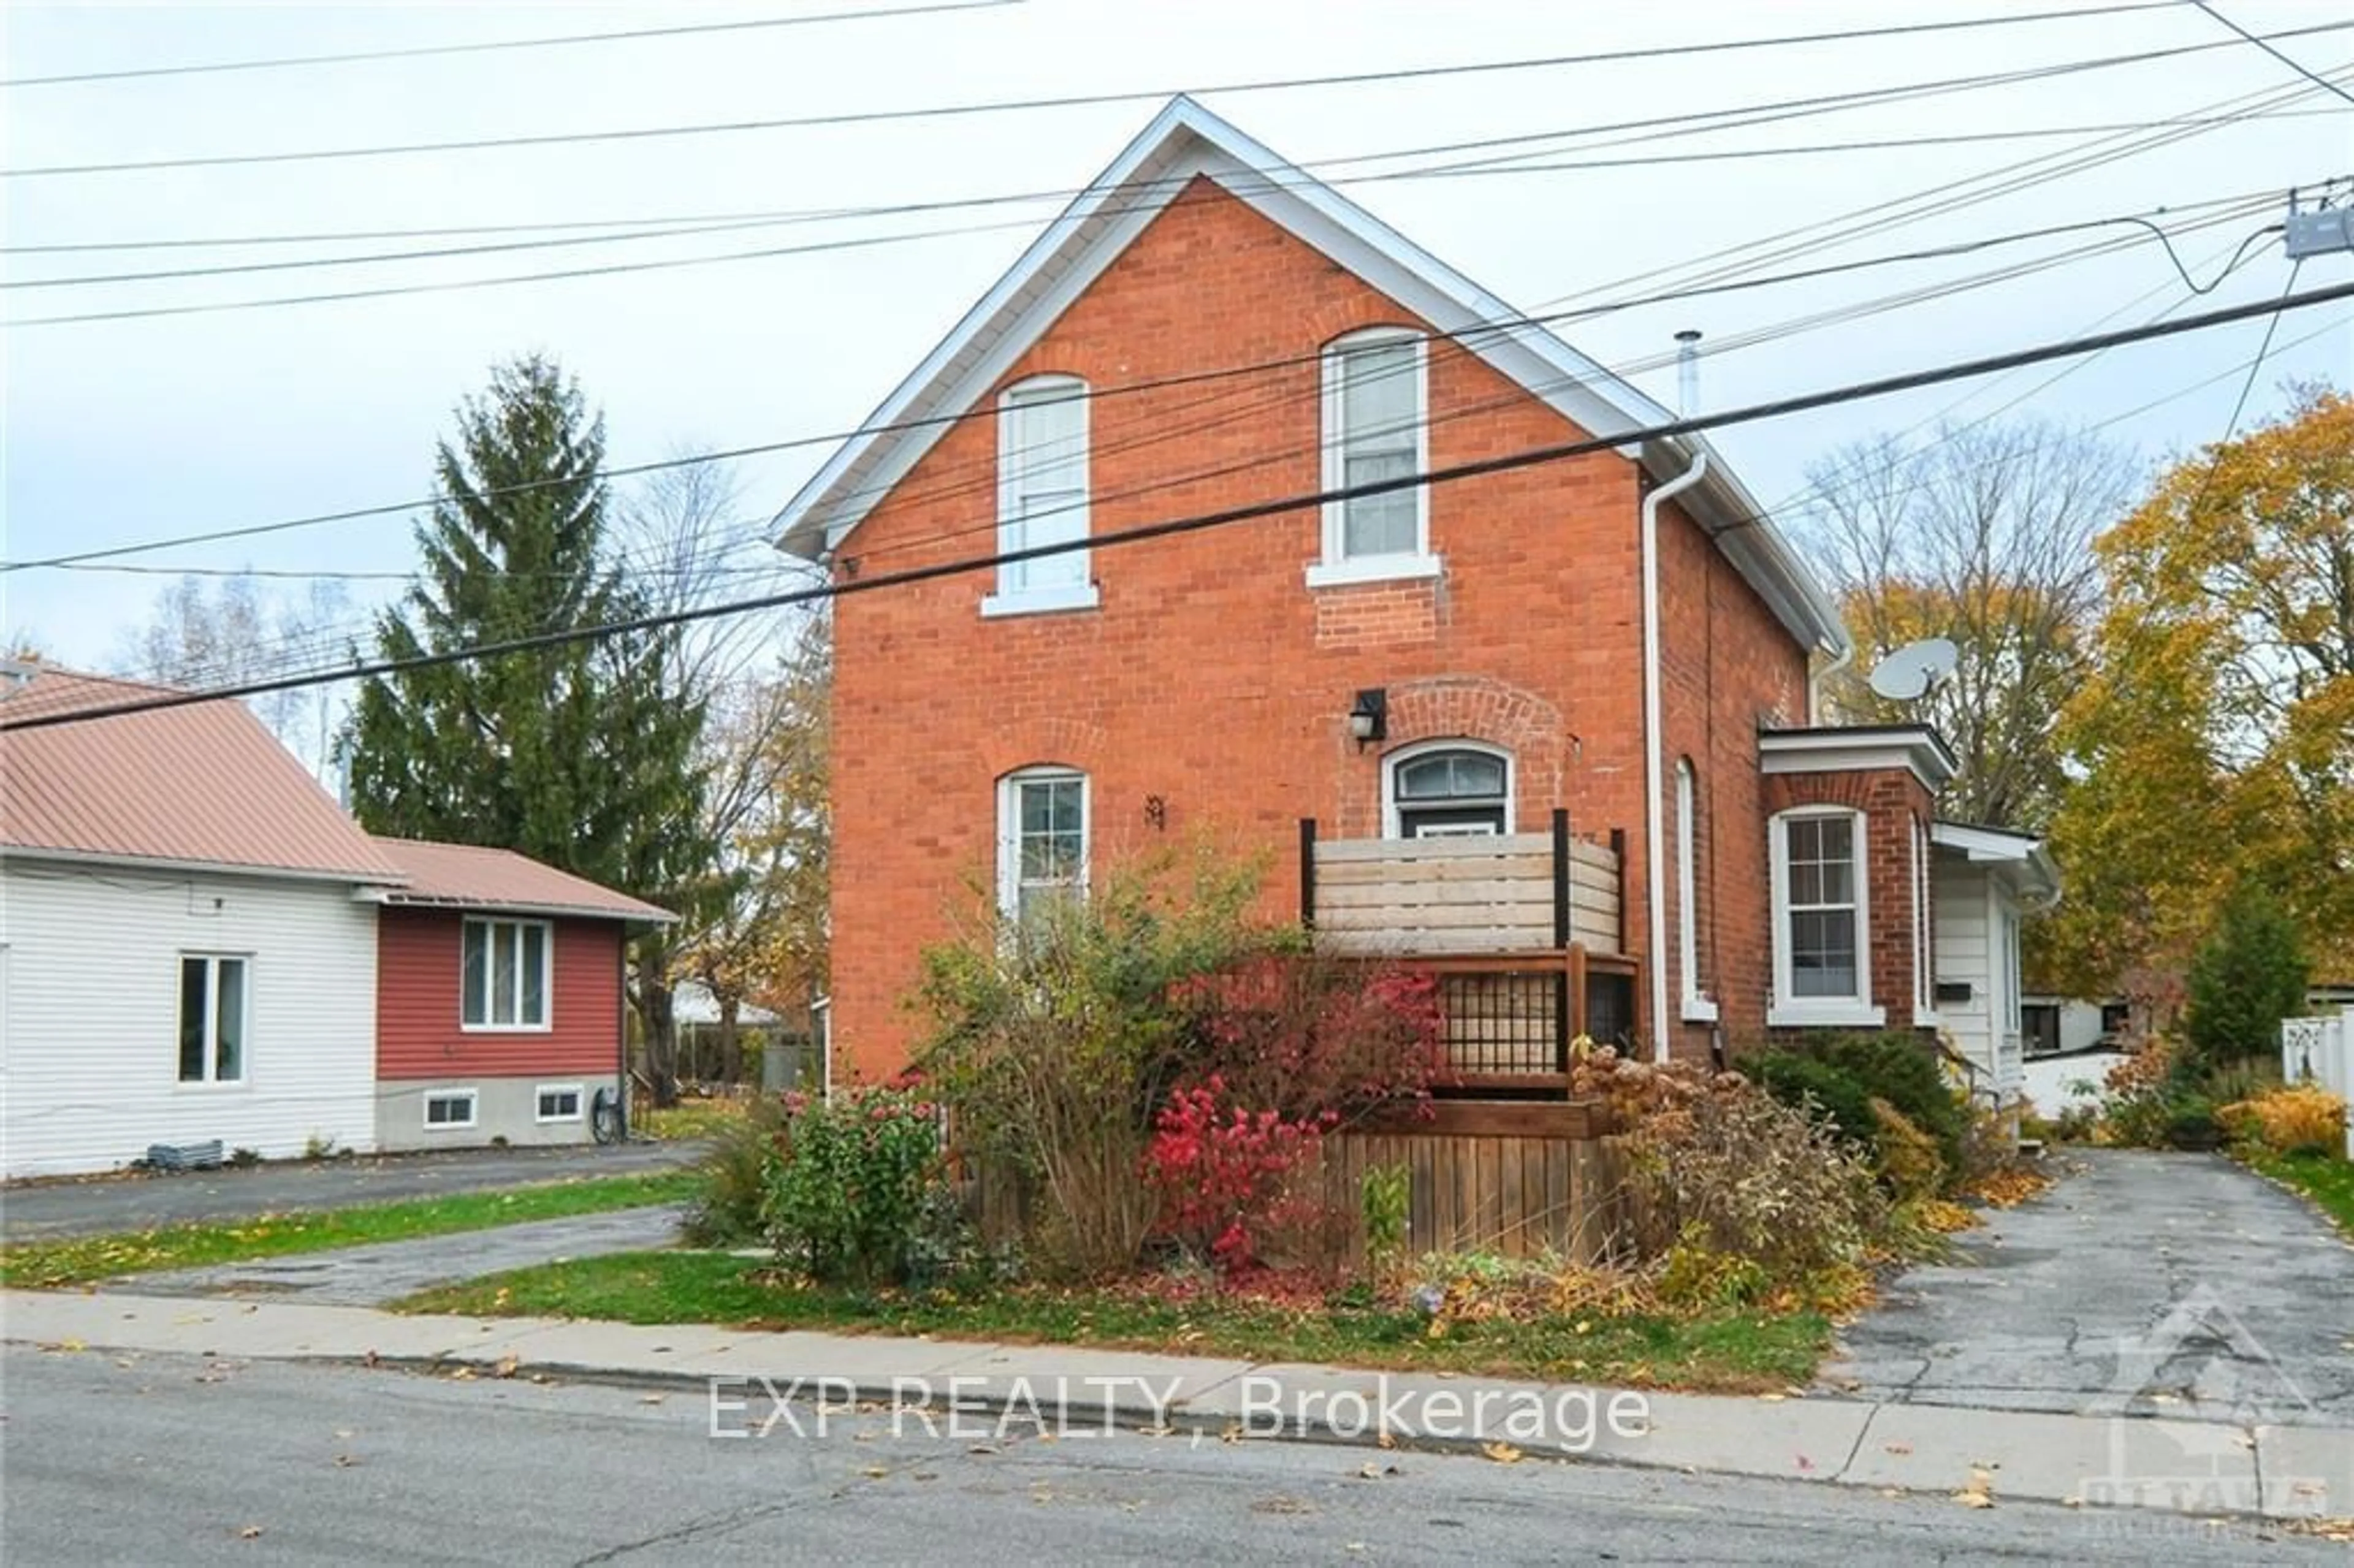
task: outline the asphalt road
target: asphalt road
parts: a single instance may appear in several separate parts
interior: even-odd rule
[[[2354,1421],[2354,1256],[2315,1208],[2219,1155],[2073,1148],[2052,1156],[2079,1169],[2042,1196],[2011,1211],[1988,1213],[1986,1228],[1956,1235],[1954,1260],[1908,1270],[1885,1287],[1881,1303],[1840,1333],[1847,1358],[1826,1369],[1826,1378],[1875,1399],[1987,1408],[2103,1414],[2121,1412],[2248,1424],[2343,1425]]]
[[[573,1177],[633,1174],[691,1163],[702,1152],[700,1144],[647,1142],[609,1147],[592,1145],[539,1149],[487,1149],[370,1157],[166,1175],[130,1174],[92,1180],[15,1185],[0,1191],[0,1235],[10,1241],[133,1230],[178,1222],[246,1217],[265,1213],[319,1210],[533,1184]]]
[[[702,1397],[393,1372],[10,1347],[0,1359],[7,1405],[0,1442],[7,1494],[0,1546],[12,1568],[103,1563],[643,1563],[774,1561],[1094,1563],[1173,1561],[1880,1563],[2344,1562],[2344,1547],[2233,1527],[2001,1502],[1989,1509],[1828,1487],[1319,1446],[1142,1436],[892,1433],[887,1414],[839,1418],[829,1432],[715,1440]]]

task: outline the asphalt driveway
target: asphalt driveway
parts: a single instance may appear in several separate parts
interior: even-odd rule
[[[2047,1193],[1961,1236],[1952,1262],[1905,1271],[1885,1289],[1883,1303],[1841,1333],[1844,1356],[1823,1374],[1830,1389],[1879,1399],[1981,1408],[2354,1427],[2354,1250],[2306,1203],[2220,1156],[2088,1149],[2054,1155],[2077,1169]]]
[[[169,1175],[130,1174],[83,1181],[24,1184],[0,1189],[0,1235],[11,1242],[140,1229],[180,1222],[247,1217],[260,1213],[328,1210],[390,1201],[517,1187],[578,1177],[635,1174],[688,1165],[702,1152],[700,1144],[651,1143],[534,1149],[488,1149],[352,1158],[311,1163],[289,1163]]]

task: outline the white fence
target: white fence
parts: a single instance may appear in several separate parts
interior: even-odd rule
[[[2334,1018],[2306,1018],[2285,1020],[2281,1026],[2283,1078],[2292,1084],[2309,1078],[2354,1106],[2354,1011],[2343,1011]],[[2347,1154],[2354,1160],[2354,1116],[2349,1116],[2347,1136]]]

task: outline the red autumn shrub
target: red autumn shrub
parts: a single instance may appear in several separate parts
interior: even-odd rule
[[[1217,1076],[1235,1105],[1269,1108],[1278,1119],[1297,1123],[1328,1118],[1335,1124],[1350,1124],[1378,1107],[1428,1100],[1431,1088],[1449,1075],[1436,975],[1311,954],[1268,954],[1186,983],[1176,999],[1182,1012],[1193,1083]]]
[[[1331,1112],[1292,1120],[1271,1109],[1252,1109],[1234,1099],[1223,1077],[1214,1073],[1203,1086],[1175,1090],[1157,1118],[1155,1134],[1147,1150],[1144,1173],[1162,1199],[1162,1227],[1173,1237],[1230,1275],[1258,1260],[1271,1225],[1294,1224],[1292,1180],[1314,1156],[1323,1133],[1338,1119]]]

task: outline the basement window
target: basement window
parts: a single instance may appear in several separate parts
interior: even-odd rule
[[[424,1097],[424,1127],[429,1131],[471,1129],[477,1125],[478,1091],[471,1089],[430,1091]]]
[[[535,1120],[540,1123],[577,1123],[582,1119],[582,1086],[578,1085],[540,1086],[536,1090]]]

